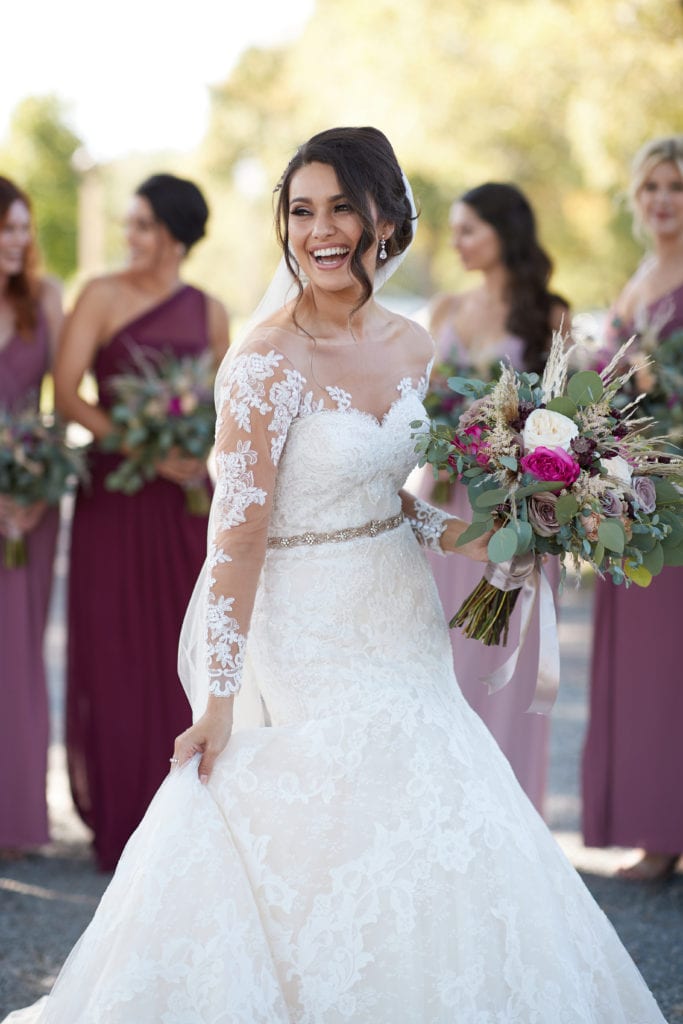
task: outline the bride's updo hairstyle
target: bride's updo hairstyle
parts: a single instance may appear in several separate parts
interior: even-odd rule
[[[547,290],[553,267],[552,261],[538,241],[535,217],[530,204],[522,192],[514,185],[489,182],[471,189],[463,194],[458,200],[472,209],[476,215],[492,227],[498,236],[502,261],[509,274],[507,294],[510,308],[506,324],[507,329],[525,342],[524,361],[526,371],[541,371],[552,339],[551,315],[553,306],[559,303],[567,307],[567,301]]]
[[[291,180],[297,171],[310,163],[327,164],[334,170],[342,190],[351,207],[361,220],[363,231],[350,263],[351,272],[362,285],[362,296],[357,309],[371,298],[373,285],[362,264],[361,257],[373,246],[377,247],[376,266],[381,266],[373,207],[377,218],[395,225],[391,237],[386,239],[387,258],[399,255],[408,247],[413,237],[413,216],[402,173],[391,144],[382,132],[372,127],[339,127],[320,132],[300,146],[285,170],[276,189],[277,198],[275,215],[277,236],[288,268],[298,283],[299,300],[303,292],[298,266],[289,246],[288,218]]]

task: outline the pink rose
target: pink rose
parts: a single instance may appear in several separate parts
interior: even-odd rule
[[[479,450],[481,439],[483,432],[483,428],[478,425],[471,425],[460,431],[460,436],[454,436],[453,441],[454,447],[464,454],[476,454]],[[470,440],[466,442],[461,439],[463,434]]]
[[[575,482],[580,473],[580,465],[563,449],[558,447],[551,449],[539,446],[530,453],[522,458],[520,463],[523,470],[531,474],[540,480],[561,482],[569,486]]]

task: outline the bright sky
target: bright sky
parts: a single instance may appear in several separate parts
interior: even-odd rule
[[[242,51],[250,45],[267,45],[295,38],[313,11],[313,0],[140,0],[37,0],[11,4],[11,13],[4,19],[3,52],[0,64],[0,139],[6,135],[13,109],[25,96],[55,93],[69,105],[70,122],[95,160],[105,160],[136,150],[191,149],[200,142],[207,124],[209,106],[208,85],[224,82]]]

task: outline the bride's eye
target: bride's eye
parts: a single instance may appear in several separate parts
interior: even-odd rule
[[[342,202],[335,205],[335,212],[351,212],[351,208],[350,204],[346,202]]]
[[[309,208],[299,206],[294,208],[290,209],[290,216],[304,216],[310,213]]]

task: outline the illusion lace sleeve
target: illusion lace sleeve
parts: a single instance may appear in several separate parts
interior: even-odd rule
[[[278,463],[292,421],[298,412],[303,379],[282,354],[273,350],[252,350],[235,357],[220,385],[217,400],[216,453],[217,477],[208,542],[209,591],[206,629],[207,638],[209,693],[226,697],[240,688],[246,642],[258,581],[266,553],[268,528]]]
[[[447,522],[454,517],[442,510],[425,502],[403,489],[400,493],[404,514],[419,542],[425,547],[442,555],[446,554],[441,545],[440,541]]]

